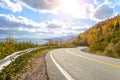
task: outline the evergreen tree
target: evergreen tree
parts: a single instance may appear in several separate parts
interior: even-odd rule
[[[116,31],[120,30],[120,25],[119,21],[117,21],[114,27],[114,31]]]

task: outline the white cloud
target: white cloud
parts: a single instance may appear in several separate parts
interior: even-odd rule
[[[22,3],[20,4],[28,8],[35,10],[51,10],[55,8],[60,4],[60,0],[18,0],[19,3]]]
[[[18,17],[14,17],[16,16],[10,15],[0,14],[0,30],[1,34],[14,35],[14,34],[23,35],[24,32],[24,35],[27,35],[32,33],[30,32],[35,33],[39,31],[43,31],[44,33],[45,27],[44,29],[44,24],[43,26],[41,22],[41,24],[33,21],[24,17],[20,16]]]
[[[82,7],[84,16],[86,16],[88,18],[92,18],[94,13],[94,9],[95,10],[93,5],[91,4],[84,4]]]
[[[20,4],[16,2],[12,2],[9,0],[0,0],[0,5],[1,7],[6,9],[11,10],[14,12],[21,12],[22,10],[22,8]]]
[[[114,10],[113,6],[111,6],[108,4],[103,4],[98,7],[96,9],[94,16],[97,20],[101,20],[106,19],[112,16],[113,16],[114,12]]]
[[[33,27],[40,27],[39,24],[40,23],[37,23],[31,20],[21,16],[17,17],[14,16],[10,14],[6,15],[7,14],[0,14],[0,27],[12,27],[12,28],[17,26],[21,27],[19,26]],[[8,24],[5,24],[6,23]]]
[[[94,0],[94,4],[96,5],[100,5],[108,1],[106,0]]]
[[[20,31],[31,32],[32,33],[37,32],[38,29],[32,28],[20,27],[17,29]]]
[[[46,27],[50,29],[57,29],[61,28],[66,29],[70,27],[70,25],[69,24],[62,21],[56,20],[58,19],[54,19],[50,21],[46,21],[45,24],[46,22]]]
[[[87,4],[87,3],[81,4],[81,5],[79,5],[77,3],[76,4],[75,3],[72,5],[72,2],[71,5],[68,3],[69,5],[68,6],[67,5],[66,6],[61,6],[53,10],[52,11],[53,14],[60,15],[60,16],[65,16],[63,17],[64,18],[64,17],[71,17],[72,18],[88,19],[88,18],[92,18],[93,15],[94,15],[94,11],[95,11],[95,9],[94,6],[92,4]],[[72,6],[71,5],[72,5]],[[69,7],[70,6],[70,7]]]
[[[22,7],[24,6],[35,11],[47,10],[51,10],[55,8],[61,3],[60,0],[12,0],[14,1],[8,0],[0,0],[0,7],[10,10],[14,12],[21,12],[22,11]]]
[[[114,12],[115,6],[115,4],[119,4],[120,0],[119,3],[118,0],[116,0],[117,3],[113,3],[108,1],[110,0],[92,0],[95,2],[93,3],[97,5],[89,4],[86,3],[80,6],[80,9],[78,13],[73,14],[75,18],[78,18],[83,19],[81,18],[85,19],[89,19],[97,21],[100,21],[111,17],[117,13]]]
[[[0,30],[8,30],[10,28],[6,28],[0,27]]]

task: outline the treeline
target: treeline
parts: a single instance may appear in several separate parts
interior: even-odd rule
[[[27,42],[16,42],[13,38],[9,36],[10,37],[7,37],[5,41],[1,42],[0,43],[0,59],[2,59],[7,56],[13,53],[14,52],[21,50],[27,49],[28,48],[37,47],[38,45],[37,44],[33,44],[31,41]]]
[[[120,17],[119,15],[113,18],[109,19],[108,19],[104,21],[98,23],[91,28],[86,31],[75,38],[73,42],[75,45],[84,46],[89,46],[89,51],[102,55],[104,55],[118,58],[119,56],[120,58]]]
[[[50,41],[46,43],[45,42],[44,46],[49,46],[62,47],[74,47],[74,44],[68,41],[62,42],[52,41]]]

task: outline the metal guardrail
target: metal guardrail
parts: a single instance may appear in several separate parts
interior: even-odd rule
[[[9,55],[4,58],[0,60],[0,70],[1,72],[3,68],[4,70],[4,67],[8,65],[12,62],[11,59],[15,59],[21,55],[22,55],[23,52],[27,52],[28,53],[39,49],[50,48],[65,48],[67,47],[59,46],[39,46],[41,47],[31,48],[27,49],[15,52],[13,54]],[[69,48],[68,46],[67,48]]]
[[[0,71],[3,69],[5,69],[3,68],[11,63],[11,59],[15,59],[21,55],[22,55],[23,52],[27,52],[28,53],[36,50],[46,48],[44,47],[35,47],[37,48],[32,48],[26,49],[21,51],[15,52],[12,54],[7,56],[3,59],[0,60]]]

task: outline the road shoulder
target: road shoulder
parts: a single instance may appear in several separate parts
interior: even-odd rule
[[[23,71],[22,69],[21,74],[20,72],[18,76],[20,76],[21,77],[17,80],[48,80],[48,78],[46,74],[47,74],[46,71],[45,57],[45,54],[32,58],[32,60],[30,60],[30,62],[29,66],[27,66]]]
[[[49,79],[50,80],[66,80],[66,79],[63,75],[58,69],[55,65],[50,56],[50,51],[47,55],[46,53],[45,61],[46,60],[47,71]]]

